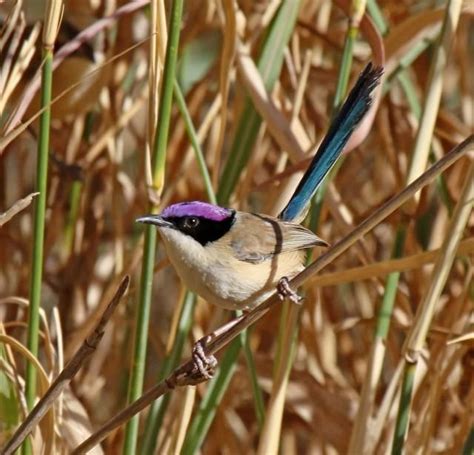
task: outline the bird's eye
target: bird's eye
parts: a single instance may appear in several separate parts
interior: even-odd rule
[[[195,228],[199,223],[199,219],[195,217],[186,217],[184,220],[184,227],[189,228]]]

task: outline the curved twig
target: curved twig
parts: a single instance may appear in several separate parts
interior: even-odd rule
[[[329,249],[326,253],[320,256],[309,266],[289,282],[290,286],[295,289],[302,285],[305,281],[318,272],[346,250],[354,243],[402,205],[421,189],[470,150],[474,150],[474,135],[472,135],[454,148],[416,180],[386,202],[352,231]],[[124,423],[149,405],[153,401],[172,390],[177,386],[194,385],[207,380],[197,371],[194,361],[190,359],[174,370],[167,378],[151,388],[137,400],[124,409],[105,424],[95,433],[83,442],[73,451],[71,455],[77,455],[85,453],[101,441],[113,430]],[[234,320],[230,329],[221,333],[204,337],[205,352],[208,356],[215,354],[228,344],[244,330],[262,317],[275,305],[281,303],[279,296],[275,294],[250,312],[239,317]]]

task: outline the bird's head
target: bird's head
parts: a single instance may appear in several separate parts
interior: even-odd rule
[[[154,225],[159,229],[165,239],[172,243],[179,242],[189,242],[190,238],[204,246],[221,238],[229,231],[235,220],[235,210],[230,209],[199,201],[194,201],[190,202],[184,202],[171,205],[164,209],[160,215],[148,215],[138,218],[137,222]]]

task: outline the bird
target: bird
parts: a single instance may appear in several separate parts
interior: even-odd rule
[[[200,201],[191,201],[176,203],[167,207],[159,214],[151,214],[140,217],[135,221],[155,226],[161,235],[168,257],[185,286],[212,304],[226,309],[248,311],[259,305],[276,291],[282,299],[287,297],[296,302],[300,299],[287,282],[303,269],[307,249],[317,246],[328,246],[327,242],[300,224],[307,213],[310,201],[323,180],[341,154],[352,133],[368,111],[373,101],[373,93],[381,78],[383,69],[369,63],[362,72],[343,105],[334,118],[312,161],[286,206],[277,217],[241,211]]]

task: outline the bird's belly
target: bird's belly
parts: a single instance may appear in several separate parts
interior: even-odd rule
[[[179,276],[185,285],[191,290],[207,301],[220,307],[232,310],[246,308],[248,299],[258,290],[258,283],[253,283],[249,284],[248,280],[244,280],[223,263],[217,263],[212,266],[208,267],[187,264],[181,262],[179,268],[175,267]]]
[[[227,258],[219,257],[211,262],[205,257],[197,257],[193,255],[187,258],[185,253],[177,257],[168,249],[169,257],[181,279],[188,288],[212,304],[228,309],[248,309],[254,307],[268,298],[276,289],[276,285],[283,276],[290,278],[301,270],[305,252],[297,251],[278,255],[271,259],[257,264],[240,261],[234,258]]]

